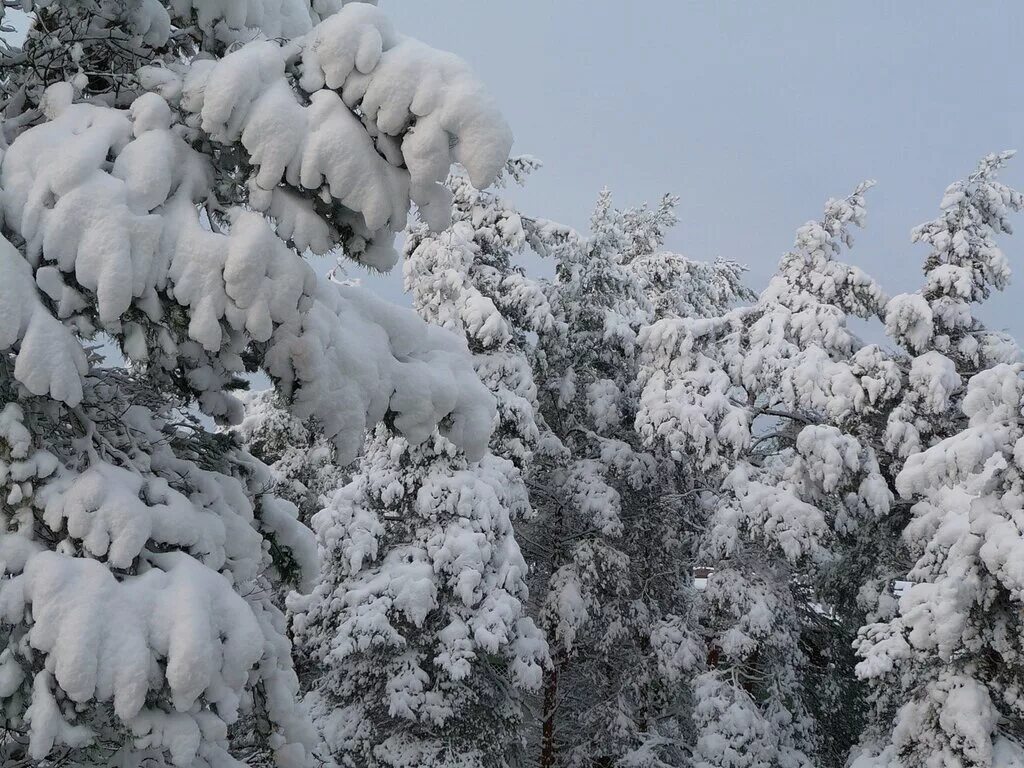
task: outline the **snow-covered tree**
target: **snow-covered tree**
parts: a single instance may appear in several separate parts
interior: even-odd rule
[[[696,563],[713,570],[703,591],[700,616],[709,667],[696,678],[694,719],[698,734],[693,760],[702,767],[841,765],[846,751],[835,731],[841,717],[852,717],[846,692],[831,687],[852,670],[834,657],[845,629],[834,613],[841,598],[830,590],[838,540],[855,533],[861,522],[887,513],[891,498],[872,445],[858,440],[856,426],[886,392],[872,377],[884,361],[876,347],[864,347],[848,327],[848,316],[874,317],[885,303],[880,290],[864,273],[837,260],[843,246],[852,242],[849,226],[862,224],[864,184],[846,199],[828,201],[824,218],[799,228],[794,249],[784,256],[775,276],[756,302],[712,318],[666,318],[644,329],[640,339],[644,389],[636,423],[646,445],[659,449],[700,479],[693,489],[697,502],[692,527],[700,533]],[[848,648],[856,623],[845,634]]]
[[[539,749],[541,766],[624,765],[680,765],[690,738],[687,675],[703,664],[703,653],[691,629],[692,578],[687,513],[692,479],[656,454],[643,450],[632,423],[638,406],[637,332],[663,312],[718,314],[741,293],[738,266],[724,262],[713,266],[692,262],[661,248],[666,230],[675,223],[672,197],[653,209],[616,210],[604,192],[592,219],[589,238],[567,233],[550,247],[557,274],[549,290],[557,324],[540,335],[534,363],[544,428],[530,472],[532,498],[539,517],[526,528],[536,593],[541,601],[540,617],[552,648],[552,668],[546,672]]]
[[[491,457],[472,464],[441,436],[419,448],[382,426],[370,440],[352,481],[315,520],[327,566],[323,584],[309,600],[294,602],[301,645],[323,671],[313,697],[318,723],[338,760],[353,766],[501,766],[522,762],[523,690],[537,690],[548,647],[527,612],[526,566],[514,536],[512,524],[532,514],[521,472],[538,438],[536,391],[525,349],[526,335],[550,329],[553,319],[544,293],[513,264],[513,257],[543,232],[493,195],[476,190],[463,173],[454,173],[448,181],[453,193],[453,225],[439,234],[422,224],[412,227],[406,242],[405,285],[420,316],[467,339],[477,372],[497,399]],[[520,157],[508,162],[507,174],[519,179],[537,163]]]
[[[1024,195],[996,181],[996,174],[1013,153],[986,156],[972,176],[949,187],[941,203],[942,215],[914,230],[914,239],[932,246],[925,263],[926,285],[920,293],[895,297],[887,308],[887,327],[911,354],[907,391],[889,418],[888,433],[895,451],[907,457],[895,481],[901,497],[915,503],[903,538],[916,560],[907,577],[911,583],[900,599],[898,615],[864,627],[857,651],[864,657],[857,673],[873,681],[876,709],[855,764],[859,768],[925,768],[937,765],[996,767],[1024,764],[1024,712],[1018,692],[1023,682],[1019,564],[1022,542],[1020,514],[1021,474],[1022,356],[1016,343],[1004,334],[990,331],[976,318],[973,306],[1007,284],[1010,270],[995,237],[1011,231],[1009,215],[1024,208]]]
[[[555,320],[545,291],[515,260],[529,248],[543,252],[565,235],[565,229],[549,222],[526,217],[497,195],[476,189],[463,173],[454,173],[448,181],[453,193],[452,226],[440,234],[434,234],[423,222],[412,228],[406,241],[404,267],[405,287],[421,317],[465,337],[473,354],[477,373],[496,398],[498,408],[490,450],[524,468],[539,437],[537,394],[529,357],[532,337],[551,330]],[[501,180],[509,178],[520,183],[540,162],[526,156],[510,159]]]
[[[175,766],[235,765],[229,756],[276,752],[281,765],[300,765],[314,738],[295,706],[297,687],[282,615],[269,598],[269,573],[286,570],[296,587],[308,589],[316,571],[316,551],[308,531],[297,524],[295,507],[260,492],[259,466],[209,433],[145,380],[118,370],[95,368],[85,377],[83,399],[73,410],[54,400],[27,396],[9,373],[9,357],[4,360],[2,550],[6,577],[0,590],[0,635],[4,640],[4,742],[0,744],[5,764],[50,756],[84,765],[166,759]],[[227,726],[236,723],[240,708],[267,723],[261,739],[228,739]],[[271,560],[262,543],[276,538],[291,569]]]
[[[544,638],[525,613],[526,567],[513,535],[512,520],[529,509],[525,488],[513,464],[492,455],[471,463],[451,442],[438,435],[415,447],[383,425],[370,438],[352,480],[314,520],[325,565],[321,583],[308,598],[293,599],[294,625],[300,646],[321,669],[310,703],[327,746],[340,764],[355,766],[464,766],[471,768],[511,765],[519,746],[522,715],[515,689],[537,688],[546,654]]]
[[[967,381],[975,373],[1001,363],[1017,363],[1021,353],[1015,341],[1005,333],[989,330],[976,316],[972,307],[1008,285],[1011,270],[994,237],[1011,231],[1008,215],[1022,206],[1020,194],[997,181],[997,173],[1015,153],[1007,152],[983,158],[974,174],[949,186],[941,200],[941,216],[914,229],[912,239],[932,247],[924,265],[925,285],[919,292],[894,296],[886,307],[885,319],[888,335],[911,355],[903,399],[890,415],[886,437],[891,451],[904,458],[959,430],[965,423],[960,407]]]
[[[187,415],[197,409],[223,422],[238,422],[243,408],[234,394],[246,372],[262,369],[296,418],[313,419],[344,464],[359,450],[366,427],[384,419],[414,447],[444,440],[469,460],[484,455],[494,416],[494,400],[478,380],[464,341],[360,290],[319,279],[302,254],[335,252],[380,267],[394,262],[392,243],[413,201],[436,228],[447,226],[451,197],[442,183],[456,161],[482,187],[503,167],[511,141],[508,127],[462,62],[398,34],[375,7],[362,3],[61,2],[39,7],[22,50],[4,52],[0,196],[0,500],[0,758],[6,766],[49,760],[79,765],[172,765],[178,768],[218,768],[271,761],[282,768],[308,765],[315,738],[296,704],[297,685],[283,616],[272,600],[281,577],[310,589],[314,557],[294,505],[265,493],[268,477],[261,464]],[[131,366],[105,369],[85,350],[103,336],[117,347]],[[283,552],[297,569],[274,562]]]
[[[240,424],[233,430],[248,452],[268,466],[274,495],[295,505],[299,512],[299,519],[309,527],[313,515],[325,506],[327,500],[347,479],[344,469],[337,464],[333,443],[323,438],[322,430],[314,420],[300,420],[290,413],[286,405],[273,389],[241,393],[240,398],[244,406],[244,416]]]

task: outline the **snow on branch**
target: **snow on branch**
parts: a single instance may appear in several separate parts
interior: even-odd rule
[[[138,98],[129,112],[71,102],[71,86],[59,85],[47,91],[49,121],[23,133],[7,151],[0,177],[7,221],[25,242],[28,261],[38,266],[38,280],[56,300],[61,318],[74,318],[83,330],[99,328],[119,338],[131,359],[169,373],[184,367],[191,388],[213,415],[233,416],[222,390],[226,375],[243,373],[241,350],[263,349],[260,362],[285,387],[303,416],[318,415],[344,456],[353,457],[365,426],[394,410],[397,426],[416,440],[424,439],[439,422],[447,420],[447,433],[476,457],[484,451],[494,406],[476,377],[464,342],[427,326],[410,312],[376,301],[357,288],[339,288],[319,279],[296,251],[287,247],[264,217],[239,207],[228,210],[223,228],[216,232],[198,206],[209,196],[210,164],[175,133],[168,103],[153,93]],[[47,326],[42,310],[27,305],[35,290],[18,290],[13,280],[32,281],[28,265],[14,250],[4,249],[0,257],[19,298],[3,306],[18,309],[18,339],[5,340],[7,347],[20,340],[19,378],[36,393],[45,389],[72,404],[81,396],[70,375],[83,364],[58,323],[51,329],[52,343],[38,343]],[[72,361],[52,383],[47,372],[57,359]]]

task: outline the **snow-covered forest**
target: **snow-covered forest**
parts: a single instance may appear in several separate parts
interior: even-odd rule
[[[918,289],[897,295],[857,265],[853,237],[869,223],[872,180],[810,209],[767,285],[756,285],[738,260],[692,261],[665,246],[680,211],[671,194],[633,207],[598,189],[590,225],[580,231],[513,202],[541,161],[517,153],[501,101],[456,54],[428,47],[372,3],[331,0],[2,0],[30,23],[24,39],[0,41],[0,766],[17,768],[1024,768],[1024,355],[1014,338],[986,323],[984,301],[1010,284],[1010,232],[1024,196],[998,179],[1013,152],[990,153],[934,197],[934,217],[915,227],[907,251],[922,264]],[[386,302],[357,279],[368,272],[400,271],[408,306]]]

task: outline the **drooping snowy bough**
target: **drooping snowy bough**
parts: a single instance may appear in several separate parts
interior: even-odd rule
[[[296,702],[297,684],[282,613],[273,601],[282,580],[307,590],[315,577],[316,551],[294,505],[269,493],[275,476],[224,435],[211,433],[195,411],[232,423],[243,411],[233,392],[251,370],[268,374],[293,415],[314,419],[342,463],[356,455],[367,427],[384,418],[413,445],[441,432],[473,460],[485,453],[494,416],[494,400],[476,376],[465,341],[351,286],[336,286],[317,276],[302,255],[335,252],[381,268],[394,263],[391,241],[414,201],[434,226],[446,226],[450,196],[443,184],[452,163],[461,163],[478,186],[489,183],[506,159],[512,136],[493,104],[460,61],[396,33],[378,9],[366,4],[140,3],[87,5],[69,1],[42,6],[22,51],[6,55],[0,171],[0,699],[0,759],[7,765],[54,758],[82,765],[135,764],[145,759],[179,768],[217,768],[270,761],[282,767],[309,765],[316,739]],[[71,37],[47,68],[39,66],[53,25]],[[107,340],[129,361],[125,367],[105,367],[92,347]]]

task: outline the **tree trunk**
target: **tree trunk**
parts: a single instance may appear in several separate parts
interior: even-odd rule
[[[552,659],[552,665],[544,674],[544,684],[543,721],[540,763],[540,768],[554,768],[556,755],[555,740],[555,724],[558,694],[558,681],[561,662],[561,653],[556,653]]]

